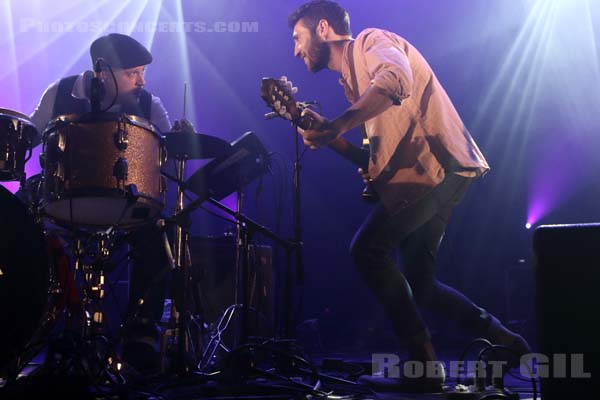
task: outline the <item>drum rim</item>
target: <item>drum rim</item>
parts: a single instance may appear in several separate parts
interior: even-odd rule
[[[43,198],[40,202],[39,207],[43,214],[44,219],[51,221],[56,225],[62,227],[72,227],[74,226],[86,228],[109,228],[111,225],[104,223],[94,224],[75,221],[71,221],[49,213],[48,208],[59,203],[71,200],[85,200],[90,198],[107,199],[113,199],[124,198],[124,196],[114,196],[115,193],[109,193],[114,195],[101,197],[101,194],[106,194],[107,189],[102,189],[88,195],[81,195],[77,197],[72,197],[50,196],[50,198]],[[152,216],[143,220],[124,222],[118,226],[122,229],[129,229],[138,227],[149,223],[159,217],[164,209],[165,205],[164,198],[159,199],[146,195],[139,199],[140,205],[147,207],[155,213]]]
[[[30,141],[34,141],[39,134],[39,130],[30,117],[20,112],[9,109],[4,108],[0,108],[0,120],[4,116],[9,116],[16,130],[18,125],[14,122],[15,120],[20,122],[26,124],[27,128],[28,138]]]
[[[144,118],[136,115],[123,113],[111,113],[107,112],[103,113],[91,113],[78,114],[63,114],[51,119],[42,135],[44,137],[55,130],[60,126],[72,123],[79,122],[85,123],[118,121],[124,119],[133,125],[140,127],[149,131],[156,135],[157,137],[162,138],[163,136],[161,132],[155,124]]]
[[[28,123],[35,127],[35,125],[30,117],[25,114],[9,109],[4,108],[0,108],[0,116],[3,115],[7,115],[16,119],[18,119]]]

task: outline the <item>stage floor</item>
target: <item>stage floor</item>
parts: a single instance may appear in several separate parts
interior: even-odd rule
[[[394,399],[409,400],[446,399],[457,383],[456,375],[448,376],[444,393],[428,394],[414,394],[395,392],[378,392],[356,383],[358,376],[371,374],[372,355],[368,353],[337,352],[310,355],[310,360],[316,370],[310,371],[308,365],[303,367],[298,364],[277,365],[278,369],[268,367],[281,361],[273,360],[274,352],[262,354],[255,352],[256,363],[251,363],[260,373],[240,369],[244,357],[224,364],[220,374],[210,375],[195,373],[184,375],[166,374],[148,377],[123,373],[127,383],[119,385],[90,384],[88,379],[81,376],[61,376],[52,371],[41,372],[44,359],[44,352],[35,358],[22,373],[23,377],[14,384],[0,390],[0,398],[30,398],[37,395],[65,398],[70,397],[85,398],[91,390],[94,398],[122,398],[139,399],[192,400],[208,399],[215,400],[238,399],[354,399],[358,400],[375,399]],[[531,382],[524,381],[517,368],[504,378],[505,387],[523,399],[534,399]],[[438,358],[447,366],[460,357],[461,349],[441,351]],[[477,399],[463,394],[459,399]],[[265,356],[272,357],[267,361],[258,359]],[[466,379],[461,375],[463,384]]]

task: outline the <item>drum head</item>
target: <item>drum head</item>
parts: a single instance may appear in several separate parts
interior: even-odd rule
[[[28,123],[28,124],[33,126],[34,125],[30,118],[26,115],[12,110],[1,108],[0,109],[0,115],[4,115],[9,117],[12,119],[18,119]]]
[[[48,283],[48,267],[46,251],[42,230],[33,220],[26,207],[19,199],[4,188],[0,186],[0,249],[0,375],[1,377],[11,359],[22,351],[24,347],[31,338],[38,324],[47,301]]]

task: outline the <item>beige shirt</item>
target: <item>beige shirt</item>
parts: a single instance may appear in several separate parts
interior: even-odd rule
[[[348,42],[344,48],[340,82],[344,88],[348,100],[352,103],[372,84],[392,98],[395,105],[365,123],[371,151],[369,173],[373,180],[375,189],[386,207],[391,213],[415,202],[443,180],[446,174],[451,172],[466,176],[479,177],[489,170],[487,162],[461,120],[448,96],[425,59],[411,44],[396,34],[378,29],[370,28],[363,31],[356,37],[354,47],[354,60],[359,93],[353,91],[349,65]]]

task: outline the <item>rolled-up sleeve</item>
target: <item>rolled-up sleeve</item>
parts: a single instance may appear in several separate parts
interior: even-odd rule
[[[371,78],[370,84],[379,89],[393,100],[394,104],[399,105],[402,100],[410,96],[413,83],[413,78],[408,57],[402,48],[383,32],[379,31],[374,31],[364,35],[361,45],[365,63],[368,73]]]
[[[55,82],[46,89],[34,111],[31,113],[30,118],[38,130],[38,135],[34,140],[33,146],[36,146],[41,143],[41,135],[50,121],[51,120],[58,90],[58,82]]]
[[[152,95],[151,116],[151,122],[155,124],[159,129],[163,133],[169,132],[172,128],[168,113],[159,97]]]

